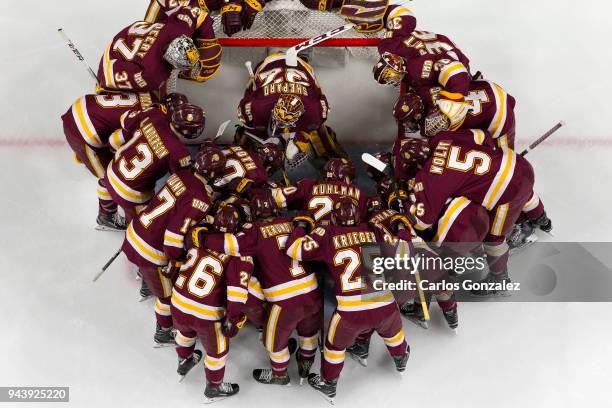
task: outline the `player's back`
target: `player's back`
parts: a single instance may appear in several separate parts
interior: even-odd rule
[[[342,197],[348,197],[353,199],[357,202],[361,215],[365,218],[367,210],[367,198],[364,192],[355,184],[350,184],[339,180],[321,181],[314,179],[304,179],[297,183],[296,187],[289,187],[273,191],[278,205],[292,209],[308,211],[316,221],[327,225],[331,219],[331,213],[335,203]]]
[[[325,235],[327,252],[323,257],[319,256],[318,260],[322,260],[328,265],[328,272],[334,281],[336,296],[338,304],[337,310],[343,317],[361,321],[375,321],[388,313],[390,307],[395,308],[395,301],[392,293],[385,291],[375,291],[371,289],[363,289],[363,278],[365,271],[361,259],[362,245],[377,245],[379,241],[374,230],[366,223],[362,223],[355,226],[348,226],[330,225],[315,229],[310,235],[316,241],[320,240],[317,236]]]
[[[469,67],[469,59],[465,55],[450,38],[444,35],[426,31],[415,30],[403,42],[405,50],[401,55],[407,58],[429,57],[444,56],[460,62],[466,66],[464,67]]]
[[[315,275],[307,268],[298,261],[291,259],[286,253],[286,242],[293,230],[292,220],[288,217],[277,217],[268,221],[254,223],[251,228],[256,229],[258,235],[257,244],[257,252],[255,256],[255,265],[260,272],[260,280],[264,294],[269,302],[284,304],[301,304],[318,301],[317,282]]]
[[[154,97],[149,93],[120,93],[107,93],[89,94],[82,97],[77,100],[62,117],[64,124],[72,123],[76,124],[78,131],[83,137],[86,143],[93,147],[101,147],[106,146],[112,133],[121,128],[121,117],[127,112],[131,110],[141,110],[150,107],[154,101]]]
[[[152,191],[156,182],[168,172],[175,172],[179,169],[190,167],[191,159],[190,153],[170,128],[169,120],[163,107],[157,106],[146,110],[131,112],[124,121],[126,130],[125,138],[129,141],[116,152],[115,158],[109,167],[108,175],[111,183],[116,190],[129,196],[132,191],[141,192]]]
[[[176,259],[182,254],[184,246],[184,236],[192,226],[202,221],[212,206],[207,190],[205,182],[194,175],[183,175],[173,174],[166,181],[158,193],[154,196],[146,207],[129,225],[124,246],[124,250],[131,261],[136,264],[140,263],[138,259],[161,265],[167,264],[168,259]]]
[[[485,144],[477,144],[476,140],[483,140],[487,139],[486,132],[479,130],[459,130],[455,132],[443,132],[432,139],[431,144],[434,153],[417,176],[415,190],[417,195],[421,193],[418,183],[424,181],[421,186],[426,185],[437,190],[430,193],[444,197],[453,197],[464,196],[474,202],[482,204],[487,209],[493,208],[498,199],[508,187],[513,177],[517,160],[517,155],[513,150],[496,148]]]
[[[222,189],[229,186],[234,180],[247,179],[251,180],[253,185],[256,186],[263,184],[268,180],[267,172],[259,156],[249,149],[236,145],[231,145],[222,151],[226,159],[226,168],[224,174],[219,178],[213,184],[216,189]]]
[[[173,305],[184,313],[206,320],[218,321],[225,316],[225,308],[227,300],[226,281],[225,276],[229,265],[232,260],[231,256],[204,248],[193,248],[188,251],[186,261],[181,267],[173,289],[172,300]]]

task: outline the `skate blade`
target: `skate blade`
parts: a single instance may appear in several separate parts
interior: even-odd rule
[[[186,376],[186,373],[185,375],[181,375],[179,381],[177,382],[182,383]]]
[[[299,386],[300,385],[301,387],[304,383],[305,378],[300,378]]]
[[[95,226],[95,230],[100,231],[120,232],[124,232],[127,230],[125,229],[119,229],[107,226],[101,225],[100,226],[99,224]]]
[[[204,402],[204,404],[211,404],[225,399],[229,397],[227,396],[223,396],[221,397],[217,397],[211,398],[205,397]]]
[[[327,396],[321,392],[317,390],[317,393],[327,402],[331,405],[335,405],[334,398],[336,397],[331,398]]]
[[[413,323],[422,328],[426,330],[429,328],[429,325],[427,321],[424,321],[422,320],[409,317],[407,318]]]
[[[367,367],[368,364],[367,359],[365,359],[355,355],[349,353],[350,356],[354,361],[358,362],[361,366],[366,367]]]
[[[459,334],[458,333],[458,328],[455,328],[453,329],[452,330],[455,335]]]
[[[153,347],[154,349],[158,349],[170,347],[176,347],[176,343],[154,343]]]
[[[511,297],[512,295],[511,293],[506,291],[507,292],[497,292],[483,295],[477,294],[471,293],[473,292],[468,292],[469,296],[476,298],[483,299],[490,298]]]
[[[534,232],[533,234],[526,238],[524,242],[520,245],[514,248],[510,249],[509,254],[512,255],[517,254],[523,251],[529,247],[533,244],[538,241],[538,237]]]
[[[153,295],[150,295],[146,297],[140,297],[139,302],[143,302],[153,297],[151,296]]]

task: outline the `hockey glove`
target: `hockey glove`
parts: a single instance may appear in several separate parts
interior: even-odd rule
[[[247,316],[242,313],[237,321],[233,321],[226,318],[223,323],[222,328],[222,332],[226,337],[231,338],[235,337],[238,333],[240,329],[244,326],[247,320]]]
[[[224,0],[224,4],[221,9],[221,14],[223,30],[226,35],[230,37],[240,31],[242,27],[241,16],[242,10],[242,6],[239,1],[231,0]]]
[[[265,0],[244,0],[244,8],[242,14],[242,25],[243,29],[250,29],[252,26],[256,16],[263,8],[265,4]]]

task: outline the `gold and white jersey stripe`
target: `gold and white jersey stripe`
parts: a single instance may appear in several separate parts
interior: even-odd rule
[[[263,290],[265,297],[268,302],[277,302],[288,299],[314,291],[318,288],[317,280],[314,274],[310,274],[302,278],[289,281]]]
[[[381,291],[368,294],[344,296],[336,296],[338,304],[337,310],[343,312],[357,312],[375,309],[386,306],[395,302],[395,299],[392,293],[388,291]]]
[[[186,314],[188,314],[204,320],[215,321],[222,319],[225,315],[225,309],[222,307],[217,307],[205,305],[188,298],[182,295],[175,290],[174,290],[171,298],[171,302],[174,307]]]
[[[234,286],[228,285],[227,288],[227,300],[230,301],[240,303],[246,303],[248,298],[248,294],[249,294],[248,290],[242,287],[238,286]]]
[[[131,221],[126,232],[126,240],[140,256],[153,264],[161,266],[168,264],[168,260],[164,252],[155,248],[149,244],[135,232],[133,225]]]
[[[248,291],[249,295],[253,296],[258,299],[263,301],[265,298],[264,294],[259,281],[258,280],[255,276],[251,276],[251,277],[248,284]]]
[[[460,197],[452,200],[444,213],[438,222],[438,228],[435,236],[432,241],[434,245],[439,247],[444,241],[448,233],[455,221],[461,213],[471,202],[471,201],[464,197]]]
[[[184,248],[184,236],[173,232],[168,230],[166,230],[164,234],[164,246],[170,246],[178,248]]]
[[[502,136],[502,132],[506,122],[508,111],[508,94],[499,86],[491,81],[487,81],[491,88],[493,92],[495,99],[496,112],[492,121],[487,130],[488,130],[494,140]]]
[[[441,68],[439,76],[438,81],[443,87],[446,87],[449,81],[455,76],[461,74],[468,74],[468,70],[460,61],[455,61],[445,65]]]
[[[71,111],[74,122],[75,122],[83,140],[90,146],[95,148],[99,148],[104,146],[90,117],[88,111],[85,97],[80,97],[72,106]]]
[[[121,180],[114,172],[112,168],[114,161],[112,161],[109,165],[107,169],[107,174],[110,185],[117,194],[125,200],[135,204],[142,204],[146,203],[150,200],[153,195],[153,191],[143,192],[137,191],[128,186],[124,183]]]
[[[512,149],[506,148],[502,148],[503,155],[501,164],[492,183],[491,184],[481,204],[488,210],[491,211],[497,204],[499,200],[506,190],[513,177],[516,163],[516,154]]]
[[[110,58],[111,48],[112,50],[113,42],[107,48],[103,56],[103,66],[104,80],[105,84],[100,84],[105,88],[109,88],[116,89],[115,79],[114,66],[116,60]]]

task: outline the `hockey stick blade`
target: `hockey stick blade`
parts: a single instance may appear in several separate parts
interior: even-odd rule
[[[363,153],[361,158],[363,162],[372,167],[373,167],[378,171],[382,173],[386,173],[387,168],[387,164],[378,159],[369,153]]]
[[[213,142],[217,141],[224,133],[226,129],[231,122],[231,120],[224,121],[226,122],[221,123],[215,136],[213,140]]]
[[[336,28],[289,48],[286,53],[286,64],[291,67],[294,67],[298,65],[297,59],[298,57],[298,53],[313,46],[321,43],[327,40],[343,33],[350,30],[355,27],[355,24],[350,23]]]

